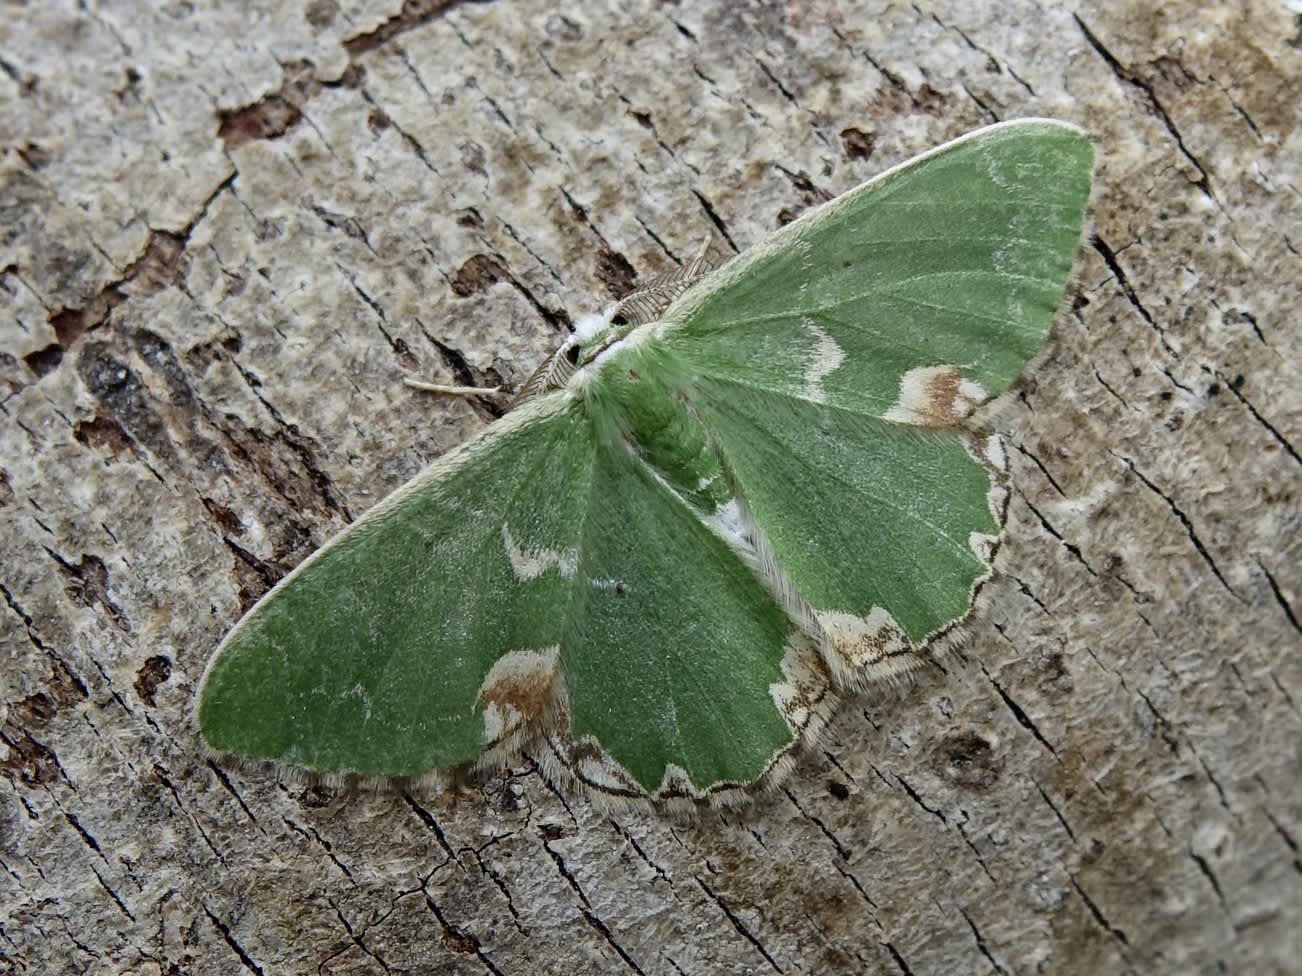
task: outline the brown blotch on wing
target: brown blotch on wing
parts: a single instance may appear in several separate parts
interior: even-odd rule
[[[931,428],[959,427],[988,396],[980,385],[964,378],[955,366],[942,365],[914,368],[901,375],[899,396],[895,404],[883,415],[884,419],[898,423]]]
[[[542,716],[551,701],[558,659],[558,647],[552,647],[540,651],[528,650],[511,651],[498,660],[486,676],[479,692],[478,701],[484,712],[486,745],[498,743]]]

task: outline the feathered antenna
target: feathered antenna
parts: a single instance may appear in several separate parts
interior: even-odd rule
[[[600,316],[606,324],[641,325],[657,320],[668,306],[713,268],[706,257],[711,242],[707,236],[695,255],[679,267],[651,278],[648,282],[609,307]],[[581,339],[572,335],[554,352],[539,364],[513,394],[507,406],[508,411],[534,396],[565,386],[576,372]],[[445,385],[404,378],[403,382],[410,388],[444,395],[463,396],[486,396],[503,392],[501,387],[480,387]]]
[[[579,342],[571,337],[552,354],[541,362],[517,390],[508,405],[507,410],[512,409],[525,400],[553,389],[563,387],[575,373]]]
[[[668,306],[712,268],[706,257],[711,242],[707,236],[695,255],[687,262],[677,268],[654,277],[612,306],[608,316],[609,321],[640,325],[657,320]]]

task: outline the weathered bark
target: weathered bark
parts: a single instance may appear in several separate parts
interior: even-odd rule
[[[1299,295],[1302,24],[1280,3],[1118,4],[1089,0],[1073,14],[1050,3],[643,3],[634,11],[520,2],[313,3],[213,14],[204,5],[8,5],[0,32],[0,278],[4,293],[0,465],[0,708],[0,959],[12,972],[905,973],[1280,972],[1302,957],[1302,644],[1299,640]],[[691,253],[704,236],[741,249],[795,213],[906,157],[990,120],[1036,114],[1072,119],[1091,130],[1100,154],[1093,231],[1078,260],[1077,298],[1004,414],[1016,480],[1008,539],[959,666],[847,706],[794,777],[750,811],[677,826],[648,814],[609,816],[549,789],[526,761],[465,793],[349,794],[281,785],[274,774],[208,762],[188,715],[208,653],[245,607],[315,546],[424,464],[492,419],[484,404],[411,395],[398,378],[518,382],[578,315]]]

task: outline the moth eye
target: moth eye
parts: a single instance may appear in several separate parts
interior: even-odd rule
[[[629,323],[628,318],[622,313],[618,313],[610,319],[612,325],[625,325]]]
[[[614,590],[617,595],[622,596],[627,594],[627,587],[625,583],[621,581],[618,581],[615,586]]]
[[[580,346],[576,344],[565,348],[564,353],[565,359],[572,365],[577,365],[580,357]]]

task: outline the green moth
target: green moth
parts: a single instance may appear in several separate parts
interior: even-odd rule
[[[964,619],[990,566],[1007,496],[999,440],[970,420],[974,408],[1004,390],[1043,346],[1071,269],[1089,191],[1093,150],[1081,130],[1052,120],[1022,120],[984,128],[896,167],[806,214],[715,271],[697,261],[591,318],[528,380],[519,406],[379,503],[280,582],[232,629],[207,666],[197,704],[198,725],[212,748],[321,772],[404,778],[494,763],[527,746],[550,779],[663,806],[735,801],[788,768],[795,750],[824,726],[838,695],[913,668]]]

